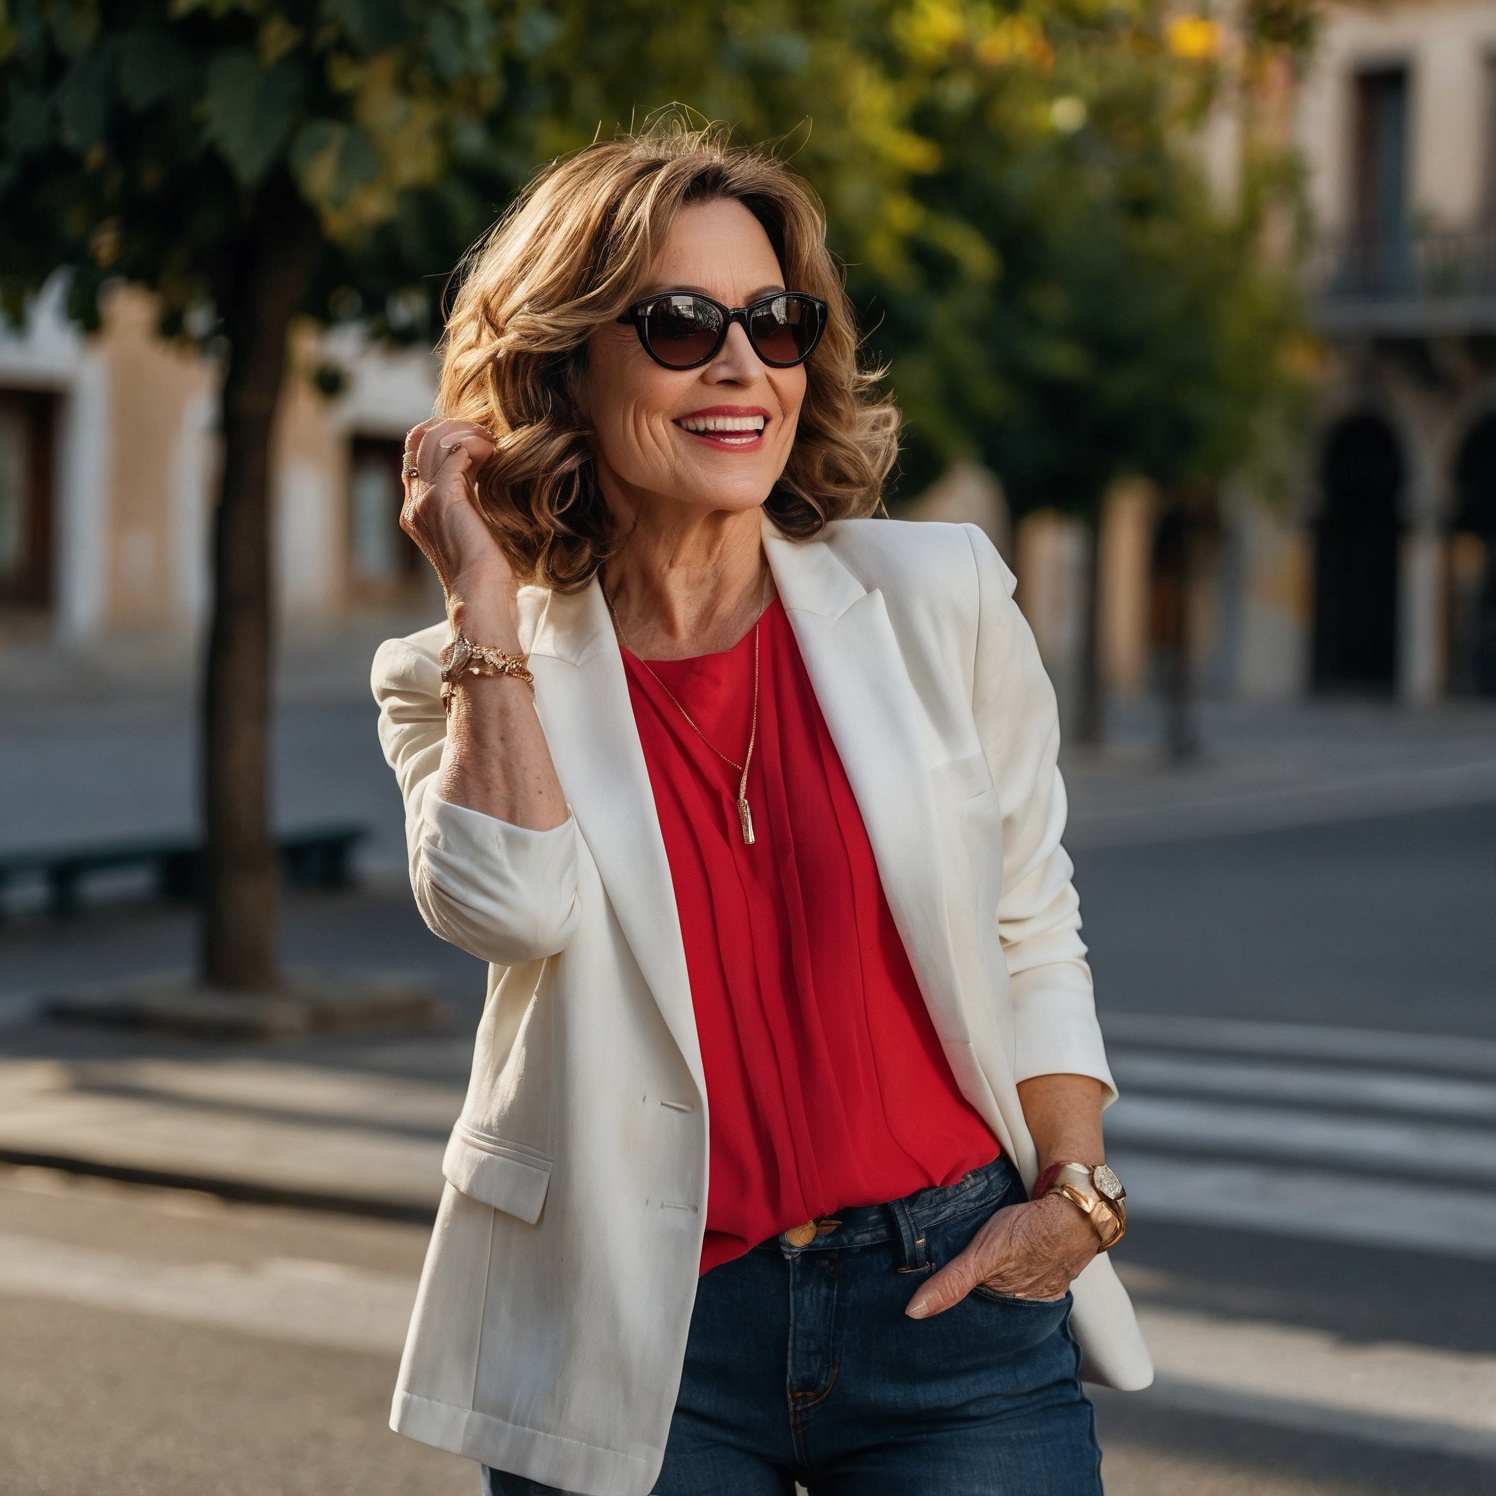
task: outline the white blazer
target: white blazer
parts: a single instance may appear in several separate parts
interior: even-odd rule
[[[445,734],[437,659],[446,624],[382,645],[372,669],[382,745],[404,791],[412,886],[434,932],[493,964],[466,1103],[444,1156],[445,1189],[418,1295],[391,1417],[399,1433],[583,1496],[646,1496],[661,1466],[693,1305],[707,1196],[708,1105],[671,877],[619,651],[598,583],[572,596],[523,588],[520,630],[536,680],[536,705],[572,815],[559,829],[531,832],[441,800],[434,787]],[[815,541],[791,542],[765,521],[764,540],[775,582],[862,815],[893,914],[957,1083],[1029,1182],[1037,1162],[1014,1085],[1032,1075],[1073,1071],[1112,1084],[1096,1019],[1069,859],[1060,844],[1065,817],[1054,697],[1001,558],[975,527],[865,520],[834,523]],[[1125,1293],[1104,1256],[1075,1282],[1073,1321],[1090,1378],[1133,1390],[1151,1382],[1152,1366]]]

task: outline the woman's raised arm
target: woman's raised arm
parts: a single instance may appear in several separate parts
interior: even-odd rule
[[[435,420],[414,428],[407,438],[404,464],[406,499],[400,522],[434,567],[443,587],[452,629],[474,643],[517,655],[522,652],[517,619],[517,584],[511,565],[476,507],[473,477],[494,450],[491,436],[479,426],[467,421]],[[462,675],[452,694],[446,742],[435,788],[441,800],[529,830],[546,831],[563,825],[568,817],[567,806],[534,705],[531,687],[511,675]]]

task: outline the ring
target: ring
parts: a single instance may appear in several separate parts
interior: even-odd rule
[[[402,472],[402,476],[409,478],[419,477],[419,468],[414,466],[404,467]]]

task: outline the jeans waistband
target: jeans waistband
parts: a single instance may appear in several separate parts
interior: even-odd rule
[[[822,1250],[840,1250],[894,1241],[900,1242],[911,1265],[923,1266],[922,1237],[926,1230],[952,1218],[980,1210],[991,1212],[1006,1200],[1012,1204],[1023,1197],[1023,1187],[1016,1170],[1004,1155],[970,1172],[952,1184],[924,1189],[897,1200],[876,1205],[845,1208],[818,1219],[818,1236],[807,1245],[796,1247],[783,1234],[762,1244],[758,1249],[789,1254]]]

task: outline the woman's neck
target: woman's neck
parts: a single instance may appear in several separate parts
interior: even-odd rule
[[[646,659],[684,658],[727,650],[749,631],[768,599],[771,587],[761,541],[761,511],[702,511],[695,506],[671,505],[666,509],[649,506],[635,510],[627,522],[627,540],[607,564],[601,580],[627,647]]]

